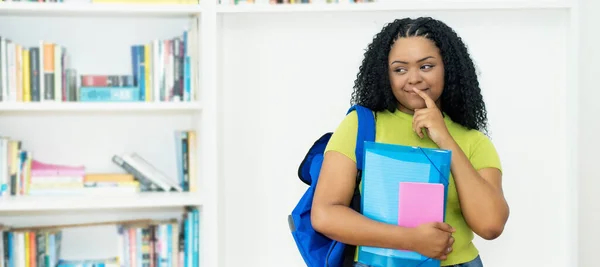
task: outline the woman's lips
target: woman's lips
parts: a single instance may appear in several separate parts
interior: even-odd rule
[[[404,90],[406,93],[415,94],[417,93],[415,92],[411,89],[407,90]],[[417,89],[421,91],[425,91],[429,90],[429,88],[426,88],[422,89]]]

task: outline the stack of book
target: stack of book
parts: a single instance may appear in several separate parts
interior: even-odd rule
[[[129,102],[140,101],[140,90],[136,85],[133,75],[127,75],[103,74],[100,75],[86,74],[80,76],[80,81],[77,99],[82,102]]]
[[[135,193],[140,191],[139,182],[134,179],[133,175],[128,174],[110,173],[86,174],[84,166],[72,166],[44,163],[27,157],[24,161],[30,164],[18,164],[23,167],[20,168],[15,180],[15,187],[18,188],[17,193],[12,195],[60,195],[83,194],[110,193]]]
[[[136,193],[140,191],[140,187],[139,182],[135,180],[134,176],[130,174],[112,173],[97,173],[93,174],[84,174],[83,185],[86,191],[92,191],[96,193]]]
[[[83,185],[85,170],[85,166],[64,166],[45,163],[32,159],[29,168],[25,167],[21,169],[30,174],[26,174],[22,175],[27,178],[22,179],[24,191],[23,194],[28,195],[43,195],[66,194],[76,193],[84,188]]]
[[[18,228],[0,225],[0,267],[24,266],[51,267],[64,267],[115,266],[154,266],[199,267],[199,219],[199,209],[190,207],[185,209],[182,217],[163,220],[144,219],[131,221],[107,222],[102,222],[68,225],[34,226]],[[118,248],[117,255],[103,259],[86,259],[84,254],[79,259],[66,258],[61,252],[63,245],[63,232],[67,229],[109,225],[107,226],[115,226],[117,238],[113,248]]]

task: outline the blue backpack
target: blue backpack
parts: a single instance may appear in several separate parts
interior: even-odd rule
[[[300,253],[308,267],[339,267],[354,263],[353,262],[356,247],[333,240],[322,234],[315,231],[312,226],[311,221],[311,211],[313,198],[324,156],[324,151],[330,138],[333,133],[328,132],[315,141],[299,166],[298,173],[300,180],[309,186],[304,194],[288,217],[288,223],[293,237]],[[371,110],[362,106],[355,105],[348,110],[347,114],[356,110],[358,117],[358,127],[355,153],[356,157],[358,170],[356,180],[356,184],[352,201],[350,207],[359,212],[360,212],[360,196],[359,185],[362,177],[363,155],[363,146],[365,141],[375,141],[375,120]]]

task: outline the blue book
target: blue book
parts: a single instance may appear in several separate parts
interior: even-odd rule
[[[133,86],[129,86],[125,87],[80,87],[80,102],[138,102],[144,100],[140,100],[140,91],[139,87]]]
[[[362,213],[369,218],[381,222],[399,225],[399,209],[408,203],[400,203],[400,199],[407,199],[399,195],[401,184],[416,183],[430,183],[443,185],[443,208],[445,213],[446,202],[451,160],[451,151],[444,150],[370,142],[365,142],[363,167],[361,207]],[[404,267],[439,267],[441,262],[435,259],[431,259],[416,252],[392,249],[361,246],[358,252],[358,261],[371,266]]]

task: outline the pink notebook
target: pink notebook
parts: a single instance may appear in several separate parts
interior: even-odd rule
[[[51,164],[42,162],[35,160],[31,160],[31,175],[34,176],[81,176],[85,175],[85,166],[71,166],[67,165]]]
[[[432,222],[443,222],[444,210],[444,184],[430,183],[400,182],[399,187],[398,223],[398,225],[405,227],[415,227],[420,225],[420,224]]]

